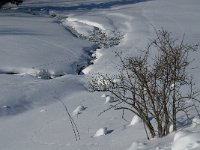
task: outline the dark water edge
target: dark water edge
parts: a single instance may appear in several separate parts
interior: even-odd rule
[[[60,2],[62,5],[59,6],[59,2],[58,1],[58,6],[56,3],[50,3],[34,4],[23,5],[18,7],[19,8],[13,11],[15,11],[27,13],[31,13],[30,12],[37,14],[42,14],[46,13],[47,14],[50,10],[53,11],[61,11],[59,12],[66,11],[82,11],[87,10],[89,11],[95,9],[108,9],[117,6],[121,6],[131,4],[133,4],[146,1],[151,1],[149,0],[119,0],[115,1],[105,2],[97,3],[87,2],[79,4],[74,6],[70,6],[69,4],[65,4],[64,2]],[[57,5],[55,6],[54,6],[55,4]],[[0,13],[2,11],[1,9]]]

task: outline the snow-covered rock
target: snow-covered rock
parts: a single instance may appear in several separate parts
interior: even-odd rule
[[[82,113],[86,108],[86,107],[79,105],[81,106],[79,106],[73,111],[73,115],[78,115]]]
[[[97,137],[105,135],[109,132],[108,131],[106,127],[102,128],[101,128],[97,130],[94,136],[95,137]]]
[[[140,117],[136,115],[132,118],[132,120],[129,126],[132,126],[142,121]]]
[[[111,96],[107,96],[106,99],[105,104],[110,103],[116,102],[115,98]]]
[[[57,14],[55,14],[57,13],[53,11],[49,11],[49,16],[52,17],[56,17]]]
[[[102,94],[101,96],[102,98],[106,98],[108,96],[106,94]]]

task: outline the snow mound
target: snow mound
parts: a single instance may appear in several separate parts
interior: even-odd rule
[[[79,18],[67,18],[67,21],[72,22],[77,22],[85,24],[89,26],[91,26],[99,28],[103,30],[105,30],[105,29],[102,24],[99,24],[99,23],[88,20],[82,20]]]
[[[174,142],[172,146],[172,150],[199,150],[200,148],[200,132],[194,132],[186,131],[182,131],[177,133],[176,134],[174,138]]]
[[[106,94],[102,94],[101,96],[102,98],[106,98],[108,96]]]
[[[82,70],[82,73],[86,75],[90,73],[93,68],[93,65],[91,65],[87,67]]]
[[[146,144],[141,142],[133,142],[131,146],[128,150],[137,150],[144,149]]]
[[[78,115],[82,113],[86,108],[86,107],[79,105],[81,106],[79,106],[73,111],[73,115]]]
[[[135,115],[132,120],[129,126],[132,126],[142,121],[140,117],[136,115]]]
[[[97,130],[94,136],[95,137],[97,137],[105,135],[109,132],[108,131],[106,127],[102,128],[101,128]]]
[[[191,132],[187,130],[185,131],[181,131],[175,134],[174,138],[174,142],[175,142],[179,139],[191,133]]]
[[[107,95],[105,104],[110,103],[116,102],[117,101],[113,98],[115,97],[109,96],[108,97]]]
[[[173,125],[170,125],[169,132],[172,133],[173,131]]]
[[[192,126],[194,127],[200,125],[200,118],[198,117],[194,117],[192,120]]]
[[[41,109],[40,112],[43,113],[47,111],[46,109]]]
[[[81,35],[78,36],[83,38],[83,36],[89,36],[91,33],[96,27],[97,30],[97,28],[103,31],[105,30],[105,29],[102,24],[100,24],[96,22],[91,21],[78,18],[73,18],[70,17],[66,18],[61,21],[64,26],[69,28],[70,27],[73,31],[73,33],[77,35],[77,33]]]

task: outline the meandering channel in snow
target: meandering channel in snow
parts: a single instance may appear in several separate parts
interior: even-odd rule
[[[138,48],[143,50],[149,38],[153,36],[154,27],[158,28],[163,27],[180,37],[185,33],[187,42],[194,43],[198,42],[200,37],[199,26],[200,26],[199,15],[199,0],[157,0],[132,4],[137,1],[124,1],[127,5],[119,5],[123,0],[110,0],[107,2],[101,0],[97,0],[94,5],[89,0],[85,6],[80,4],[86,1],[77,1],[76,6],[74,1],[68,1],[57,3],[45,0],[42,4],[38,2],[34,1],[34,7],[28,2],[16,11],[12,10],[4,10],[0,15],[0,71],[0,84],[1,88],[0,93],[0,147],[4,150],[27,150],[27,146],[30,150],[53,150],[57,149],[62,150],[74,150],[78,149],[85,150],[91,149],[116,150],[136,149],[151,150],[160,149],[164,150],[179,149],[195,150],[199,148],[199,130],[198,119],[194,122],[185,127],[189,132],[183,136],[180,136],[174,140],[180,132],[172,133],[168,136],[161,139],[153,139],[147,142],[143,126],[139,123],[129,127],[133,114],[125,112],[125,118],[127,121],[122,120],[121,112],[112,110],[97,117],[99,113],[106,109],[111,103],[104,104],[107,93],[101,98],[102,93],[89,93],[87,90],[87,82],[92,74],[98,72],[111,74],[115,74],[120,61],[116,56],[114,52],[124,51],[121,56],[135,56],[138,52]],[[82,34],[89,35],[92,30],[99,28],[98,32],[103,30],[110,38],[114,30],[123,34],[123,37],[118,44],[112,47],[99,47],[92,57],[96,57],[93,64],[84,70],[85,75],[81,76],[76,75],[74,68],[83,60],[88,59],[88,53],[94,45],[91,41],[78,38],[68,30],[59,25],[57,19],[64,19],[64,23],[74,28],[78,32]],[[74,120],[77,124],[81,137],[81,141],[75,142],[73,133],[70,122],[62,105],[59,101],[60,99],[68,106],[69,112],[73,112],[75,108],[83,113],[77,117],[74,115]],[[62,77],[56,78],[52,80],[42,80],[30,75],[41,70],[46,70],[57,73],[64,73]],[[112,129],[110,134],[105,134],[105,130],[101,130],[99,135],[106,135],[94,138],[97,129],[103,129],[104,126],[107,130]],[[199,70],[192,70],[196,84],[200,79],[199,74]],[[199,55],[197,52],[193,58],[197,58],[195,65],[200,66]],[[56,14],[55,18],[48,18],[49,11],[54,11]],[[76,106],[88,106],[84,112]],[[25,75],[11,75],[16,72]],[[108,3],[108,7],[103,8],[98,6],[104,6]],[[68,6],[73,3],[73,7]],[[47,3],[48,1],[48,6],[44,7]],[[182,120],[181,116],[178,120]],[[190,114],[194,116],[197,114]]]

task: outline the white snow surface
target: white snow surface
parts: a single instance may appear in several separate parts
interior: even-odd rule
[[[131,146],[128,150],[141,150],[145,148],[145,144],[141,142],[133,142]]]
[[[195,117],[192,119],[192,123],[193,127],[200,126],[200,118],[199,117]]]
[[[177,133],[176,133],[174,138],[174,142],[172,146],[172,150],[199,150],[200,148],[200,132],[195,132],[185,131],[181,131]]]
[[[87,89],[87,84],[92,75],[98,72],[102,73],[115,74],[120,60],[116,57],[114,52],[123,52],[121,56],[133,56],[138,54],[138,49],[143,49],[148,41],[154,34],[154,28],[164,28],[172,32],[176,36],[180,38],[185,33],[185,41],[194,44],[198,43],[200,38],[200,15],[200,0],[151,0],[137,3],[136,0],[56,0],[26,0],[25,3],[17,8],[0,11],[0,104],[0,149],[5,150],[106,150],[153,150],[157,149],[166,150],[199,150],[200,131],[199,118],[193,114],[195,119],[183,129],[180,127],[176,133],[172,133],[168,136],[160,139],[156,138],[149,141],[146,139],[145,132],[141,123],[130,128],[129,124],[132,118],[133,114],[125,111],[125,121],[121,118],[122,112],[111,110],[97,117],[100,113],[108,107],[101,98],[102,93],[90,93]],[[81,33],[86,35],[95,28],[99,28],[105,31],[109,36],[114,31],[122,33],[124,37],[120,42],[120,44],[113,47],[99,49],[95,52],[97,59],[91,64],[88,63],[89,59],[89,52],[94,50],[94,43],[78,38],[68,29],[63,26],[62,21],[64,20]],[[72,115],[77,125],[81,139],[75,142],[73,131],[63,103],[67,106],[69,112],[73,112],[77,106],[87,106],[86,111],[77,117]],[[107,127],[106,129],[113,129],[109,133],[101,132],[106,135],[98,138],[94,138],[97,129],[105,129],[101,127]],[[199,69],[192,69],[195,83],[199,88],[200,74]],[[198,52],[192,56],[196,59],[194,66],[199,68],[200,64],[200,53]],[[84,75],[77,75],[77,68],[82,63],[84,67]],[[50,78],[48,79],[41,78],[44,74],[40,75],[44,70]],[[52,10],[57,16],[53,18],[48,15]],[[182,120],[181,116],[178,120]]]

